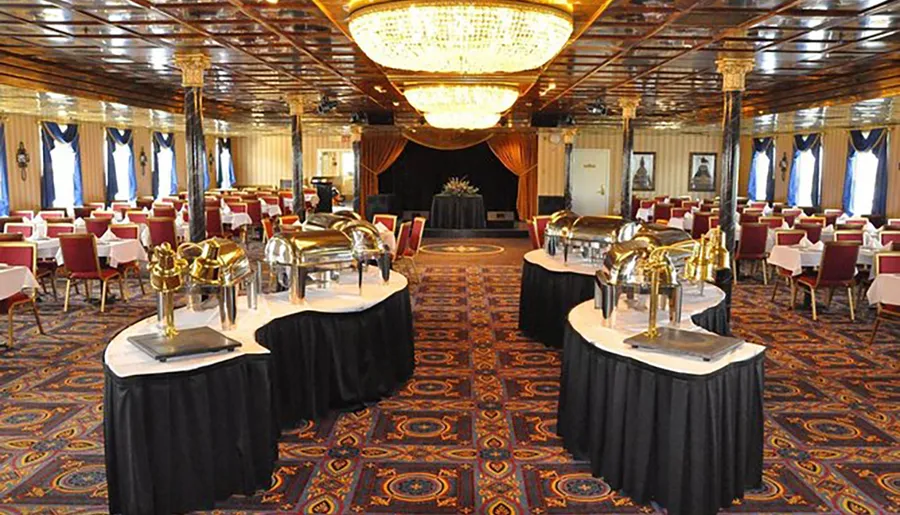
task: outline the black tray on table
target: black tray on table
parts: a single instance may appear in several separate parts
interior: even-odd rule
[[[232,351],[236,348],[241,346],[241,343],[228,337],[223,334],[208,327],[200,327],[180,330],[173,338],[168,338],[162,333],[150,333],[127,337],[128,341],[155,359],[164,362],[170,358],[201,354],[218,352],[223,350]]]
[[[692,358],[699,358],[705,361],[715,360],[741,345],[744,341],[738,338],[722,336],[705,332],[689,331],[668,327],[658,327],[659,335],[655,338],[651,338],[644,332],[625,339],[624,343],[635,348]]]

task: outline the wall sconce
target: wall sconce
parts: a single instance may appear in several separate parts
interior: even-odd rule
[[[213,168],[215,163],[215,159],[214,155],[212,151],[209,151],[208,156],[208,163],[210,168]]]
[[[788,167],[788,163],[787,159],[786,152],[784,152],[781,159],[779,163],[779,169],[781,173],[781,179],[783,183],[786,179],[786,176]]]
[[[146,167],[148,160],[144,147],[142,147],[139,156],[139,163],[141,167],[141,175],[144,176],[146,175]]]
[[[25,182],[27,178],[27,169],[30,162],[30,157],[24,145],[25,143],[20,141],[17,150],[16,155],[16,159],[17,165],[20,170],[21,178]]]

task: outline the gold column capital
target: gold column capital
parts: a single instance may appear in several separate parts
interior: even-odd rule
[[[628,97],[620,97],[617,102],[622,109],[622,117],[625,119],[634,119],[636,116],[636,110],[640,103],[640,97],[634,96]]]
[[[210,58],[206,54],[200,53],[177,53],[174,57],[174,63],[182,72],[182,85],[185,87],[202,87],[204,82],[204,71],[210,68]]]
[[[726,92],[731,91],[743,91],[745,88],[745,78],[748,73],[753,70],[755,63],[754,57],[739,57],[731,55],[722,55],[716,60],[717,70],[722,76],[723,80],[722,90]]]
[[[303,114],[303,110],[304,100],[302,95],[298,94],[290,94],[285,97],[285,100],[289,107],[290,113],[293,116],[299,116]]]
[[[351,142],[360,142],[362,138],[363,127],[359,125],[352,125],[351,128]]]
[[[563,140],[564,144],[573,144],[574,142],[575,136],[578,130],[574,128],[563,129]]]

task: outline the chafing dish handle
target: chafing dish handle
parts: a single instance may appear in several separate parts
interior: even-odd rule
[[[386,252],[379,257],[378,262],[381,273],[382,278],[385,284],[389,282],[391,271],[392,261],[391,256],[389,252]]]
[[[595,274],[595,282],[594,305],[595,309],[601,309],[604,320],[609,320],[616,306],[617,292],[616,286],[602,280],[600,271]]]

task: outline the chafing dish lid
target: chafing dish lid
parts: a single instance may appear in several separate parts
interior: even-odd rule
[[[270,239],[265,248],[265,259],[269,264],[300,266],[319,264],[352,262],[353,258],[351,242],[350,238],[342,232],[335,230],[319,230],[315,231],[304,231],[287,234],[279,234]]]
[[[231,286],[238,282],[251,273],[250,262],[243,249],[234,241],[221,238],[211,238],[196,244],[187,244],[179,248],[179,253],[191,259],[188,269],[189,274],[193,280],[200,284],[216,286]]]

